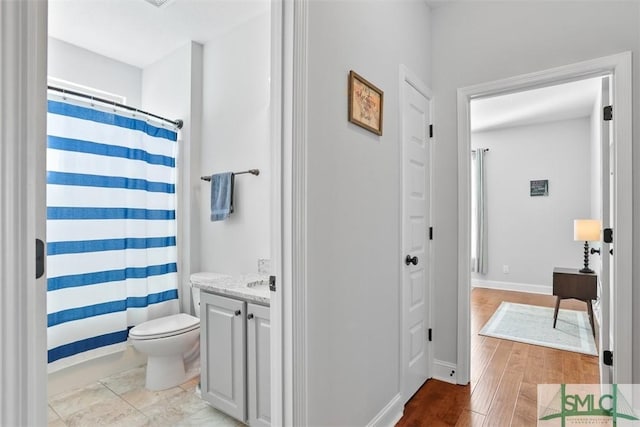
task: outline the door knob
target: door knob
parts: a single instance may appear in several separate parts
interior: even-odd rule
[[[405,259],[405,264],[407,265],[414,264],[412,265],[416,265],[418,264],[418,260],[417,256],[410,257],[412,256],[408,255],[407,255]]]
[[[241,315],[241,310],[236,310],[234,313],[235,316],[237,316]]]

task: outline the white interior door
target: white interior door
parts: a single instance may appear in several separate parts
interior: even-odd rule
[[[403,397],[405,402],[415,393],[430,376],[430,357],[428,336],[430,291],[429,280],[431,266],[429,246],[430,208],[430,140],[429,135],[430,113],[430,100],[428,96],[428,90],[412,79],[404,78],[402,84],[401,114],[402,118],[402,173],[403,177],[402,194],[402,234],[402,311],[403,323],[402,328]]]
[[[612,383],[613,377],[612,366],[604,365],[603,351],[612,349],[613,341],[611,314],[612,292],[612,286],[614,282],[611,250],[613,245],[602,243],[600,257],[601,255],[602,265],[600,275],[600,299],[601,319],[599,339],[600,362],[600,381],[603,385]],[[613,169],[614,163],[610,160],[615,158],[614,143],[612,136],[611,121],[601,120],[601,151],[602,159],[601,163],[602,189],[602,228],[613,228],[614,209],[615,205],[613,199]],[[601,115],[605,106],[611,105],[610,92],[610,77],[602,78]]]

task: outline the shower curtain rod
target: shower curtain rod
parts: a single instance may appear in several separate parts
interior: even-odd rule
[[[485,151],[487,151],[488,153],[489,149],[489,148],[484,148],[480,150]],[[471,152],[475,152],[478,150],[471,150]]]
[[[89,99],[93,101],[97,101],[105,104],[110,105],[146,115],[169,123],[175,126],[179,129],[181,129],[183,125],[183,120],[173,120],[162,117],[139,109],[112,101],[79,92],[74,91],[49,85],[48,86],[49,90],[57,91],[62,93]]]

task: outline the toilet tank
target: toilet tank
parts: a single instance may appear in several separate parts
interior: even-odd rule
[[[200,316],[200,289],[194,286],[190,282],[191,289],[191,293],[193,305],[194,306],[195,316],[199,318]]]
[[[200,317],[200,289],[194,286],[193,285],[194,281],[198,281],[202,282],[211,281],[221,278],[225,278],[232,277],[227,274],[220,273],[204,272],[199,273],[195,273],[191,274],[190,279],[190,283],[193,306],[194,306],[195,316]]]

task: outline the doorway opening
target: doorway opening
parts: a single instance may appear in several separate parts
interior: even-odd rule
[[[281,164],[282,154],[282,83],[283,5],[277,2],[242,2],[232,5],[184,1],[155,9],[143,2],[127,5],[126,11],[107,2],[93,2],[89,8],[81,2],[61,2],[49,1],[49,75],[87,87],[92,87],[123,95],[123,102],[185,121],[177,164],[180,168],[177,186],[180,192],[178,203],[179,288],[182,312],[192,313],[199,309],[190,302],[189,274],[201,271],[266,273],[282,277]],[[260,178],[249,182],[238,180],[235,188],[236,220],[234,226],[209,222],[208,205],[210,183],[200,180],[201,175],[239,170],[260,169]],[[283,401],[282,394],[282,292],[271,293],[271,352],[272,404],[271,419],[274,425],[282,424]],[[86,370],[73,373],[55,382],[63,387],[71,387],[70,377],[80,385],[90,377],[101,378],[137,361],[114,357],[104,357]],[[255,53],[241,58],[237,54],[238,49]],[[231,237],[242,229],[254,235]],[[241,119],[244,125],[240,130],[236,125]],[[241,110],[241,117],[232,117]],[[250,100],[241,104],[237,99]]]
[[[616,114],[611,126],[612,141],[615,141],[615,149],[602,154],[603,160],[613,155],[611,162],[616,166],[611,182],[612,215],[609,223],[615,223],[614,234],[627,236],[631,231],[631,164],[630,160],[631,136],[630,97],[623,91],[631,89],[630,72],[630,54],[625,53],[617,55],[494,82],[458,89],[459,180],[459,261],[458,362],[458,383],[467,384],[472,377],[470,355],[471,350],[470,295],[472,279],[471,240],[471,187],[472,113],[474,100],[489,99],[498,95],[513,94],[527,90],[546,88],[563,83],[576,82],[590,78],[597,78],[601,80],[603,76],[611,76],[611,99]],[[606,297],[610,296],[607,306],[616,306],[616,310],[611,311],[611,345],[620,356],[610,377],[616,383],[622,379],[631,380],[631,365],[630,332],[631,311],[630,302],[624,300],[630,298],[630,285],[622,282],[631,278],[631,245],[626,243],[622,249],[620,240],[614,240],[616,244],[616,255],[611,261],[611,272],[616,284],[615,293],[604,289],[602,303],[606,302]],[[498,266],[498,274],[510,274],[509,263]],[[497,151],[491,150],[487,155],[487,161],[495,161]],[[520,190],[527,193],[525,197],[531,197],[528,187]],[[611,246],[603,243],[604,251],[608,253]],[[530,180],[544,180],[545,176],[533,178]],[[553,191],[552,183],[548,181],[549,191]],[[607,381],[607,375],[602,375],[601,380]],[[574,256],[579,261],[579,252]]]

